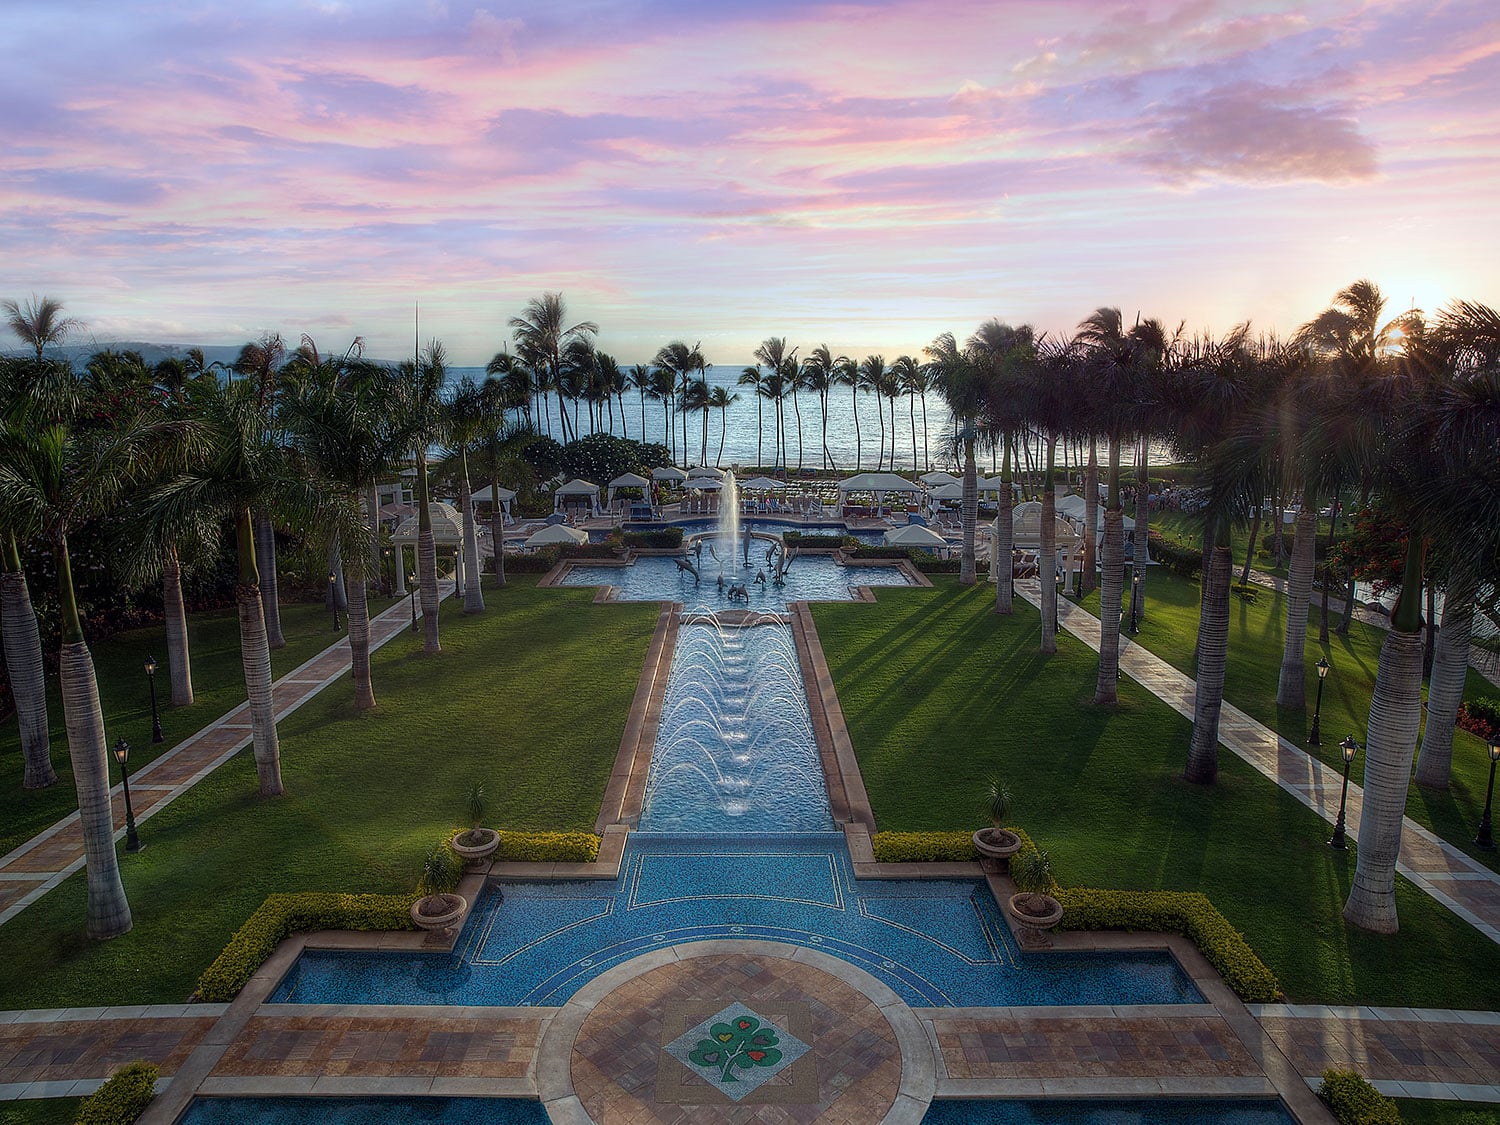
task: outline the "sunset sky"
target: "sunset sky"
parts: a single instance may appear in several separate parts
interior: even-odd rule
[[[766,335],[852,354],[916,352],[942,330],[964,335],[989,316],[1064,332],[1099,304],[1219,331],[1242,319],[1286,332],[1325,307],[1336,290],[1362,276],[1378,282],[1396,308],[1434,308],[1456,296],[1500,305],[1500,5],[1432,0],[1095,3],[1076,0],[874,3],[556,0],[308,0],[3,0],[0,83],[0,297],[57,296],[97,339],[235,345],[267,329],[341,348],[357,333],[378,358],[410,354],[413,302],[422,302],[422,336],[444,338],[454,363],[482,364],[509,339],[505,321],[542,290],[562,290],[575,318],[600,322],[600,346],[626,363],[647,359],[672,337],[701,342],[710,361],[740,365]]]

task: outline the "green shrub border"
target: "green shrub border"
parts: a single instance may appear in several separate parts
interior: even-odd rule
[[[572,831],[568,832],[500,832],[500,848],[495,858],[509,862],[571,862],[588,863],[597,861],[601,837],[588,832]]]
[[[409,911],[416,895],[357,895],[320,892],[277,893],[268,896],[200,977],[195,994],[204,1002],[229,1002],[284,939],[294,933],[334,929],[366,931],[415,930]]]
[[[1397,1104],[1377,1091],[1368,1081],[1355,1071],[1329,1068],[1322,1071],[1322,1081],[1317,1091],[1318,1097],[1324,1101],[1342,1125],[1401,1125],[1401,1118]]]
[[[76,1125],[129,1125],[137,1120],[155,1097],[154,1086],[159,1077],[159,1067],[155,1064],[142,1059],[126,1064],[80,1104]]]
[[[1278,980],[1224,915],[1201,892],[1139,891],[1062,887],[1054,882],[1050,892],[1065,908],[1060,930],[1115,930],[1178,933],[1192,941],[1235,993],[1247,1003],[1273,1002],[1279,992]],[[877,832],[871,839],[876,862],[945,862],[976,859],[971,834],[962,832],[931,832],[913,833]],[[1024,830],[1009,826],[1022,840],[1022,852],[1037,847]]]

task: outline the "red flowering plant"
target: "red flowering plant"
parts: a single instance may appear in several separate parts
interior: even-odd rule
[[[1456,720],[1458,727],[1488,741],[1500,735],[1500,700],[1486,697],[1462,703],[1459,708]]]

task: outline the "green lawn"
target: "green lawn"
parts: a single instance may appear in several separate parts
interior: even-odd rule
[[[1040,616],[1022,601],[1012,619],[996,617],[988,586],[964,590],[950,577],[937,577],[935,591],[880,589],[877,604],[818,604],[813,611],[880,829],[967,829],[979,825],[982,782],[992,772],[1007,778],[1015,794],[1015,819],[1052,854],[1056,875],[1067,885],[1202,890],[1242,930],[1295,1001],[1484,1008],[1500,1005],[1500,976],[1485,969],[1495,959],[1492,943],[1402,879],[1397,885],[1402,931],[1388,938],[1346,928],[1339,916],[1354,870],[1354,855],[1327,848],[1328,826],[1284,791],[1226,753],[1217,785],[1204,789],[1181,781],[1190,724],[1137,685],[1123,680],[1119,706],[1104,709],[1091,704],[1098,657],[1064,633],[1053,658],[1038,655]]]
[[[1286,618],[1285,599],[1271,590],[1261,590],[1254,605],[1232,596],[1225,698],[1290,741],[1342,769],[1339,741],[1351,734],[1363,746],[1379,654],[1386,632],[1355,621],[1346,637],[1333,633],[1327,646],[1317,643],[1316,608],[1305,649],[1307,710],[1278,709],[1276,695]],[[1500,870],[1498,854],[1472,847],[1484,803],[1489,765],[1482,739],[1461,730],[1455,736],[1451,789],[1439,792],[1411,785],[1406,814],[1489,867]],[[1199,586],[1164,569],[1152,567],[1147,584],[1147,615],[1136,640],[1178,669],[1191,676],[1198,620]],[[1306,742],[1317,694],[1316,662],[1322,656],[1333,666],[1324,684],[1321,712],[1321,747],[1312,747]],[[1496,688],[1470,668],[1467,696],[1500,695]],[[1364,762],[1361,755],[1352,766],[1351,781],[1361,781]],[[1092,613],[1098,614],[1098,592],[1080,603]]]
[[[1406,1099],[1396,1099],[1404,1125],[1500,1125],[1500,1105],[1467,1102]]]
[[[122,631],[92,648],[108,740],[124,737],[131,746],[130,767],[133,773],[245,700],[236,610],[230,609],[190,615],[189,639],[195,700],[191,706],[179,709],[171,707],[164,625]],[[22,790],[23,767],[18,728],[14,715],[0,724],[0,856],[78,808],[56,676],[48,684],[52,755],[59,782],[46,790]],[[281,617],[287,646],[271,653],[273,674],[279,677],[317,654],[336,639],[330,617],[320,604],[283,604]],[[151,744],[151,715],[144,661],[149,654],[158,659],[157,693],[165,743]],[[393,604],[382,598],[372,604],[372,615]]]
[[[79,1108],[82,1102],[82,1098],[54,1098],[50,1099],[37,1099],[0,1103],[0,1125],[73,1125],[77,1117]]]
[[[461,821],[469,783],[482,779],[489,795],[491,824],[503,828],[592,830],[659,610],[655,604],[593,606],[593,590],[538,590],[530,576],[517,576],[505,590],[487,589],[487,612],[466,618],[444,602],[441,655],[426,658],[410,634],[392,641],[373,656],[377,711],[356,716],[348,691],[326,690],[280,723],[284,797],[262,800],[248,748],[141,827],[145,851],[120,855],[124,882],[136,918],[133,931],[106,943],[84,938],[84,880],[81,872],[0,929],[0,1009],[181,1001],[238,926],[271,892],[309,890],[394,893],[412,889],[424,850],[441,832]]]

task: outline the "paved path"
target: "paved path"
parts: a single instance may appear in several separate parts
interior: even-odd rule
[[[1500,876],[1407,817],[1404,821],[1398,872],[1500,945]],[[1219,735],[1221,744],[1332,824],[1339,808],[1342,771],[1318,760],[1226,701],[1222,711]],[[1193,711],[1195,681],[1123,634],[1120,639],[1120,669],[1191,721]],[[1100,646],[1100,620],[1064,597],[1058,597],[1058,625],[1096,651]],[[1356,838],[1362,804],[1362,788],[1351,780],[1348,793],[1347,828],[1350,836]],[[1017,592],[1034,606],[1040,606],[1040,587],[1034,580],[1016,582]]]
[[[139,826],[251,742],[249,705],[246,701],[131,776],[132,806]],[[0,859],[0,925],[5,923],[84,866],[84,846],[77,810]],[[350,652],[347,636],[273,683],[273,701],[278,722],[350,670]],[[370,622],[372,653],[411,626],[411,609],[406,602],[397,602]],[[117,842],[124,837],[124,804],[119,785],[111,791]],[[440,592],[451,588],[451,582],[440,584]]]

